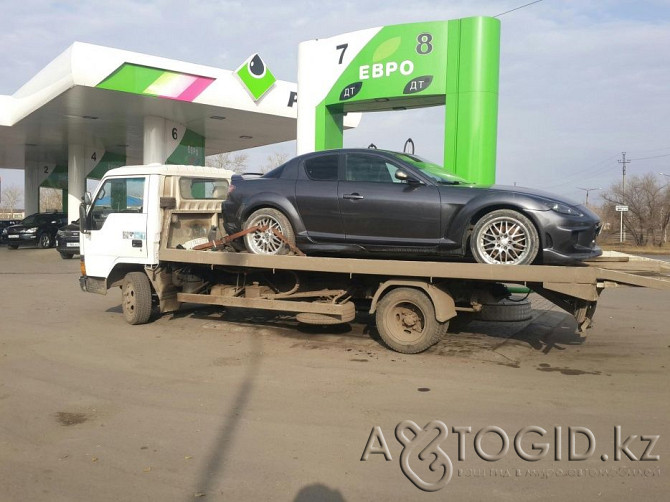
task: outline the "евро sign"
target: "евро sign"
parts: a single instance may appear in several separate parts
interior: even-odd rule
[[[343,147],[344,116],[349,113],[392,111],[441,105],[445,107],[444,136],[444,169],[477,184],[490,185],[495,182],[499,83],[500,21],[494,18],[478,16],[467,18],[386,26],[346,33],[329,38],[308,41],[300,43],[298,76],[299,86],[297,141],[297,154]]]

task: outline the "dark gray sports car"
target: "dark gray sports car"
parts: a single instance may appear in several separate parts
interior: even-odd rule
[[[362,253],[399,256],[410,259],[426,257],[464,257],[471,254],[477,262],[495,264],[567,263],[599,256],[602,252],[595,241],[601,227],[599,218],[585,207],[547,193],[515,187],[495,186],[477,186],[446,172],[443,168],[413,155],[380,150],[343,149],[311,153],[296,157],[258,179],[246,179],[238,175],[233,177],[223,209],[226,231],[230,234],[255,226],[261,229],[244,236],[244,244],[249,252],[260,254],[286,254],[290,247],[271,230],[276,229],[289,241],[308,254],[336,254],[352,256]]]

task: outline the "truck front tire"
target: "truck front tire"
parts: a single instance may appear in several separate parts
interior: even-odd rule
[[[151,315],[152,309],[152,294],[151,285],[148,278],[144,272],[129,272],[124,279],[122,287],[122,308],[125,320],[131,325],[135,325],[147,323]]]

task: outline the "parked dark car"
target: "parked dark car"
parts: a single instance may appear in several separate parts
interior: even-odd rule
[[[65,213],[59,212],[51,213],[35,213],[30,215],[17,224],[8,227],[3,230],[3,241],[5,241],[10,249],[16,249],[20,246],[32,245],[36,245],[41,248],[47,248],[55,246],[55,239],[58,229],[68,221]]]
[[[229,235],[257,225],[263,229],[244,236],[244,244],[248,251],[257,254],[286,254],[290,248],[271,230],[275,229],[306,253],[351,255],[376,253],[414,259],[430,256],[460,258],[471,255],[477,262],[495,264],[563,263],[596,257],[602,253],[595,241],[601,227],[599,218],[585,207],[548,193],[516,187],[474,185],[415,155],[378,150],[342,149],[307,154],[297,157],[259,178],[246,180],[240,175],[233,176],[227,200],[223,204],[225,228]]]
[[[56,237],[56,248],[62,259],[71,259],[80,252],[79,235],[80,237],[79,224],[79,220],[78,220],[60,228],[57,232]]]
[[[12,225],[19,223],[19,220],[0,220],[0,244],[6,244],[6,239],[5,241],[6,234],[2,231],[6,228]]]

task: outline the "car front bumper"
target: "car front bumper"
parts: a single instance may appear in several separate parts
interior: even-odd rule
[[[559,263],[563,264],[581,261],[597,257],[602,254],[602,249],[597,245],[596,240],[602,226],[598,218],[585,208],[581,208],[585,213],[581,216],[560,214],[554,211],[528,211],[538,224],[543,251],[542,256],[543,263]]]
[[[80,254],[79,238],[72,238],[56,236],[56,247],[57,251],[61,253],[76,254]]]
[[[20,246],[25,245],[35,245],[38,241],[38,237],[36,233],[22,233],[18,234],[9,234],[5,236],[3,242],[8,245],[16,245]]]

